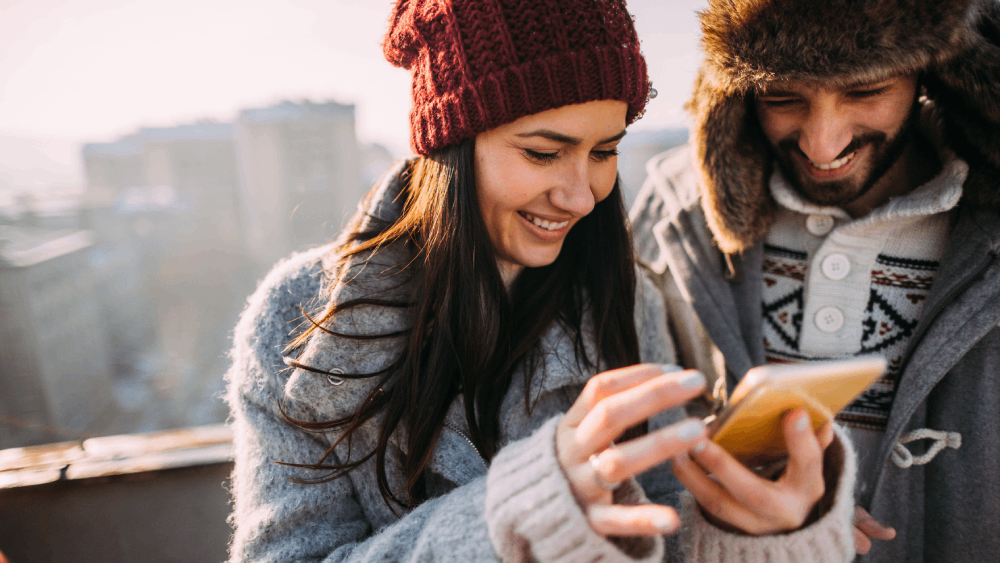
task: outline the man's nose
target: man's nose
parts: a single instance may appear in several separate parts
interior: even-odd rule
[[[571,167],[563,177],[559,186],[550,191],[550,200],[553,205],[577,218],[585,216],[592,211],[596,203],[590,183],[589,163],[581,163]]]
[[[799,147],[813,164],[831,164],[850,143],[853,137],[852,129],[848,120],[839,112],[835,106],[819,106],[811,109],[806,121],[803,126],[799,138]]]

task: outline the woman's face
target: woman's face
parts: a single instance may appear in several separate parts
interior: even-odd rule
[[[552,263],[557,258],[568,231],[612,191],[617,173],[617,146],[625,133],[626,102],[605,100],[566,106],[523,117],[513,122],[479,134],[475,140],[475,172],[477,195],[482,216],[495,250],[504,279],[508,281],[524,267],[541,267]]]

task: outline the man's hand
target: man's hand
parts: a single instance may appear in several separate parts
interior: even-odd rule
[[[854,520],[854,534],[856,550],[858,554],[866,554],[871,549],[872,545],[871,539],[882,540],[882,541],[891,540],[895,537],[896,533],[894,528],[886,526],[879,522],[860,506],[856,506]]]
[[[834,439],[832,425],[828,423],[814,433],[810,424],[809,415],[801,408],[785,415],[783,422],[784,433],[789,452],[788,462],[780,478],[774,481],[758,476],[715,443],[706,439],[690,452],[672,458],[673,473],[693,496],[709,520],[753,535],[781,533],[801,528],[825,491],[823,472],[823,451]]]

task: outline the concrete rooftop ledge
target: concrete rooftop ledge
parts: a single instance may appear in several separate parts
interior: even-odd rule
[[[100,437],[78,441],[0,450],[0,490],[45,484],[60,481],[141,473],[176,468],[232,462],[232,431],[225,423],[138,434]]]

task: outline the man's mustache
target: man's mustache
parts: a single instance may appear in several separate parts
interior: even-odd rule
[[[851,141],[834,160],[838,160],[870,144],[877,145],[887,143],[887,136],[885,132],[871,131],[854,136]],[[794,153],[799,155],[808,160],[810,160],[802,150],[799,145],[798,138],[787,138],[778,142],[777,147],[787,153]]]

